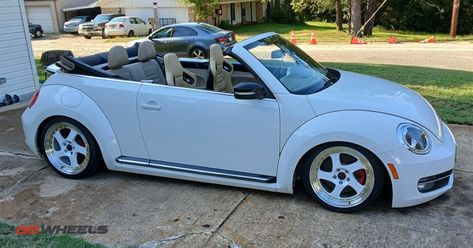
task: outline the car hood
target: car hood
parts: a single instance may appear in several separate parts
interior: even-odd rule
[[[442,134],[441,121],[433,108],[422,96],[410,89],[393,82],[378,78],[350,72],[340,71],[341,77],[334,85],[324,90],[308,96],[309,102],[317,115],[323,114],[336,111],[353,110],[370,111],[383,113],[398,116],[407,119],[420,125],[432,132],[438,139],[442,139]]]

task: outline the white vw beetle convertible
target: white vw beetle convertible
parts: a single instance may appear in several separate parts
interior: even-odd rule
[[[456,146],[453,135],[428,102],[412,90],[382,79],[323,67],[300,49],[274,33],[265,33],[237,43],[223,54],[220,45],[211,45],[209,60],[180,59],[172,52],[163,56],[155,51],[152,43],[145,41],[131,48],[113,47],[109,52],[81,58],[64,57],[57,64],[57,69],[36,94],[22,118],[27,145],[37,154],[44,157],[51,168],[64,177],[76,179],[90,175],[104,163],[109,170],[114,170],[220,184],[286,193],[292,193],[295,181],[300,180],[314,200],[332,211],[349,212],[361,209],[373,203],[384,189],[391,194],[392,207],[407,207],[434,199],[452,188]]]

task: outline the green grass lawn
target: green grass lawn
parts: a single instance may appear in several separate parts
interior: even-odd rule
[[[45,70],[41,64],[40,61],[40,59],[35,59],[36,67],[39,79],[39,82],[42,83],[46,80]]]
[[[93,244],[86,241],[80,238],[71,236],[63,235],[50,235],[40,234],[32,236],[30,235],[17,235],[15,232],[15,227],[4,223],[0,223],[0,247],[19,248],[25,247],[50,248],[61,248],[65,247],[78,248],[104,248],[105,246],[98,244]]]
[[[356,72],[379,77],[402,84],[416,91],[426,98],[434,107],[442,118],[448,123],[452,123],[473,125],[473,72],[419,67],[392,65],[358,64],[345,63],[323,63],[327,66],[344,70]],[[39,65],[39,60],[36,60],[40,81],[42,83],[45,79],[43,68]]]
[[[237,39],[239,41],[254,35],[270,31],[278,33],[289,39],[291,31],[294,30],[298,43],[308,43],[310,39],[311,31],[315,31],[316,36],[318,43],[347,43],[350,41],[350,37],[347,32],[344,32],[337,31],[334,23],[316,22],[308,22],[300,24],[289,24],[267,23],[252,24],[239,26],[233,29],[237,35]],[[386,30],[380,27],[375,27],[373,31],[373,36],[362,38],[368,42],[386,42],[392,36],[396,36],[400,42],[418,42],[434,35],[437,41],[441,41],[464,40],[473,41],[473,35],[459,36],[455,39],[450,38],[448,34],[442,34],[420,33]],[[345,25],[345,31],[347,28]]]
[[[365,64],[337,63],[322,63],[328,67],[332,67],[344,70],[356,72],[374,76],[390,80],[406,86],[416,91],[424,97],[431,103],[443,120],[449,123],[464,124],[473,125],[473,72],[462,71],[409,66],[389,65]]]

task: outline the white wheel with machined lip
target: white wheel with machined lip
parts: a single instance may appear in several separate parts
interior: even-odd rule
[[[41,134],[41,151],[45,156],[48,163],[58,174],[68,178],[81,178],[89,175],[97,169],[99,165],[100,155],[96,141],[87,129],[82,125],[76,121],[65,117],[62,117],[48,121],[43,128]]]
[[[355,211],[364,206],[372,203],[379,196],[384,182],[384,172],[382,168],[379,168],[378,162],[373,155],[364,149],[355,146],[347,145],[335,145],[319,149],[308,159],[303,177],[306,188],[316,200],[325,207],[335,211],[344,212],[350,212]]]

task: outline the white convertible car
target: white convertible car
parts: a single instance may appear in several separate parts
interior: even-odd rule
[[[146,41],[128,49],[118,46],[112,48],[109,52],[81,58],[63,57],[52,75],[35,95],[22,118],[27,143],[33,152],[44,157],[53,170],[64,177],[76,179],[90,175],[104,163],[109,170],[122,171],[287,193],[292,193],[295,182],[300,179],[313,199],[330,210],[344,212],[359,210],[373,203],[384,189],[392,196],[392,207],[407,207],[434,199],[452,188],[456,146],[453,135],[428,102],[415,92],[398,84],[377,78],[323,67],[300,49],[274,33],[265,33],[237,43],[223,55],[219,45],[211,45],[210,60],[180,59],[172,53],[163,56],[155,51],[151,42]]]

